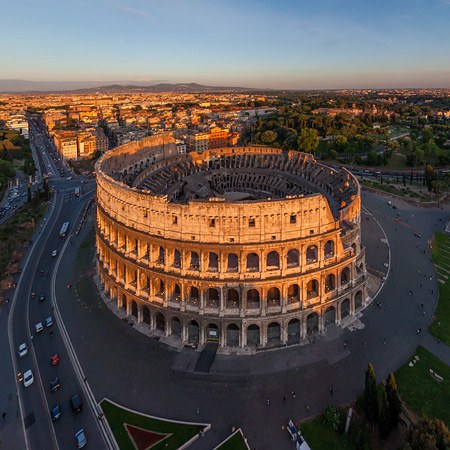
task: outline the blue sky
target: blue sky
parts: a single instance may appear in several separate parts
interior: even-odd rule
[[[3,0],[2,5],[2,25],[0,32],[4,46],[0,72],[0,79],[12,78],[45,81],[102,81],[195,82],[212,85],[288,88],[431,87],[450,87],[450,0],[258,0],[39,0]]]

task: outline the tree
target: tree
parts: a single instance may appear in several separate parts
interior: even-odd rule
[[[412,449],[413,450],[447,450],[450,446],[450,432],[444,422],[438,419],[428,419],[428,418],[420,421],[411,432],[408,441]]]
[[[380,398],[379,421],[379,426],[380,434],[383,439],[389,435],[390,430],[390,426],[389,407],[386,393],[385,389],[382,388]]]
[[[436,175],[433,168],[430,164],[427,164],[424,169],[424,173],[425,183],[430,193],[433,189],[433,181],[436,180]]]
[[[396,429],[398,425],[399,421],[400,414],[402,410],[401,400],[397,388],[395,378],[393,373],[391,372],[388,377],[385,388],[389,409],[389,425],[390,430]]]
[[[378,397],[376,381],[375,375],[373,367],[371,363],[369,363],[366,371],[365,378],[365,387],[363,395],[363,405],[365,414],[368,420],[372,422],[372,424],[377,421],[378,417]]]
[[[261,141],[267,144],[273,143],[277,138],[277,133],[271,130],[266,130],[268,131],[264,131],[261,135]]]
[[[315,151],[319,145],[319,141],[317,131],[311,128],[302,129],[297,141],[298,147],[299,150],[307,153],[311,153]]]

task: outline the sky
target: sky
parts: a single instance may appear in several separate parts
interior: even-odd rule
[[[15,79],[41,81],[158,82],[179,83],[194,82],[208,85],[287,89],[393,88],[410,87],[450,87],[450,0],[172,0],[2,0],[2,23],[0,34],[4,45],[0,65],[0,79]]]

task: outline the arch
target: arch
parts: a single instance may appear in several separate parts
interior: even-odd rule
[[[316,245],[309,245],[306,251],[306,263],[309,264],[317,262],[318,258],[318,250]]]
[[[138,317],[138,307],[136,301],[133,300],[131,303],[131,315],[137,319]]]
[[[267,295],[267,302],[268,306],[280,306],[280,291],[277,287],[273,287],[268,290]]]
[[[363,305],[363,294],[361,290],[359,290],[355,295],[355,309],[358,309],[362,307]]]
[[[208,288],[207,293],[206,306],[212,308],[219,308],[220,304],[219,290],[215,288]]]
[[[217,254],[213,252],[209,252],[209,259],[208,270],[214,272],[218,272],[219,268],[219,261],[218,256]]]
[[[127,302],[127,298],[125,294],[122,294],[121,299],[120,309],[124,309],[126,312]]]
[[[240,306],[239,294],[237,290],[232,288],[229,288],[227,294],[227,308],[239,308]]]
[[[181,253],[177,248],[176,250],[175,248],[174,253],[173,267],[180,268],[182,267],[181,260]]]
[[[316,297],[319,295],[319,284],[317,280],[315,279],[311,279],[313,280],[309,280],[307,284],[307,297],[308,299]]]
[[[177,318],[179,317],[172,317],[171,322],[171,335],[177,336],[181,338],[182,334],[182,325],[180,319]]]
[[[166,263],[165,262],[165,249],[161,246],[159,246],[159,251],[158,256],[157,263],[162,264]]]
[[[246,262],[246,267],[247,271],[255,272],[259,271],[259,256],[255,253],[250,253],[247,255]]]
[[[311,334],[316,333],[319,331],[319,316],[317,312],[313,312],[307,316],[306,324],[307,326],[307,334]]]
[[[298,284],[293,284],[288,286],[288,304],[295,303],[300,301],[300,289]]]
[[[260,295],[258,290],[254,289],[250,289],[247,293],[247,308],[250,309],[256,309],[260,308]]]
[[[209,342],[218,342],[220,338],[220,332],[219,327],[217,324],[211,323],[207,325],[206,330],[206,340]]]
[[[188,300],[189,304],[196,306],[199,306],[200,297],[198,288],[192,285],[189,291],[189,298]]]
[[[345,285],[349,283],[350,281],[350,268],[348,267],[344,267],[342,270],[340,275],[341,285]]]
[[[238,325],[237,325],[233,323],[227,326],[226,341],[226,345],[230,347],[238,347],[239,345],[239,337],[240,331]]]
[[[333,240],[329,240],[325,242],[324,249],[324,259],[331,258],[335,255],[335,244]]]
[[[231,253],[227,255],[227,272],[238,272],[239,268],[239,260],[237,255],[233,253]]]
[[[148,307],[144,305],[142,308],[143,322],[149,325],[151,324],[151,322],[150,311]]]
[[[300,323],[299,319],[294,319],[290,320],[288,324],[288,345],[293,344],[299,343],[300,341]]]
[[[159,278],[155,278],[153,283],[154,287],[155,296],[162,298],[164,298],[165,294],[165,285],[164,281]]]
[[[287,254],[287,268],[290,268],[299,267],[299,251],[296,249],[290,249]]]
[[[164,315],[160,312],[157,312],[155,318],[156,330],[158,330],[164,332],[165,330],[166,323]]]
[[[279,323],[277,322],[273,322],[268,325],[267,330],[267,341],[268,345],[276,345],[280,343],[281,341],[281,328]]]
[[[267,270],[276,270],[280,269],[280,260],[279,253],[275,251],[272,251],[267,254],[266,260],[266,264]]]
[[[252,324],[247,327],[247,345],[249,346],[253,346],[258,347],[260,344],[260,330],[259,326],[255,324]]]
[[[193,343],[198,343],[199,341],[199,334],[200,330],[198,322],[194,320],[191,320],[188,325],[188,342]]]
[[[175,302],[181,302],[181,289],[178,283],[175,283],[173,288],[172,297],[172,301]]]
[[[343,300],[340,306],[341,314],[341,319],[342,319],[350,314],[350,299],[347,298]]]
[[[330,324],[335,323],[336,319],[336,310],[334,306],[331,306],[327,308],[324,315],[324,325],[326,326]]]
[[[190,252],[190,256],[191,256],[189,269],[192,270],[196,270],[196,271],[200,270],[199,256],[197,252],[192,251]]]
[[[357,247],[356,243],[352,243],[354,244],[351,244],[352,249],[353,248],[355,256],[357,252]]]
[[[335,290],[336,286],[335,275],[333,274],[328,274],[325,279],[325,291],[326,293]]]

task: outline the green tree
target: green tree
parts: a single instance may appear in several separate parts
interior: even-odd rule
[[[398,425],[400,416],[402,410],[402,406],[401,401],[396,384],[395,378],[393,373],[391,372],[388,377],[385,388],[386,392],[389,409],[389,416],[390,430],[396,429]]]
[[[430,193],[433,189],[433,183],[436,179],[436,175],[433,168],[430,164],[427,164],[424,169],[424,173],[425,183]]]
[[[311,153],[315,151],[319,145],[319,141],[318,134],[316,130],[311,128],[302,129],[297,142],[299,150],[307,153]]]
[[[412,449],[413,450],[447,450],[450,446],[450,431],[444,423],[443,421],[436,419],[428,419],[428,418],[420,421],[411,432],[408,441]]]
[[[261,135],[261,141],[267,144],[273,143],[277,138],[277,133],[271,130],[266,130],[268,131],[264,131]]]
[[[386,393],[385,388],[381,390],[380,398],[379,421],[379,428],[380,434],[383,439],[389,435],[390,430],[390,426],[389,407]]]
[[[375,375],[373,367],[371,363],[369,363],[366,371],[365,378],[365,387],[363,395],[363,405],[365,414],[368,420],[372,422],[372,424],[377,421],[379,408],[378,405],[378,397],[376,381]]]

